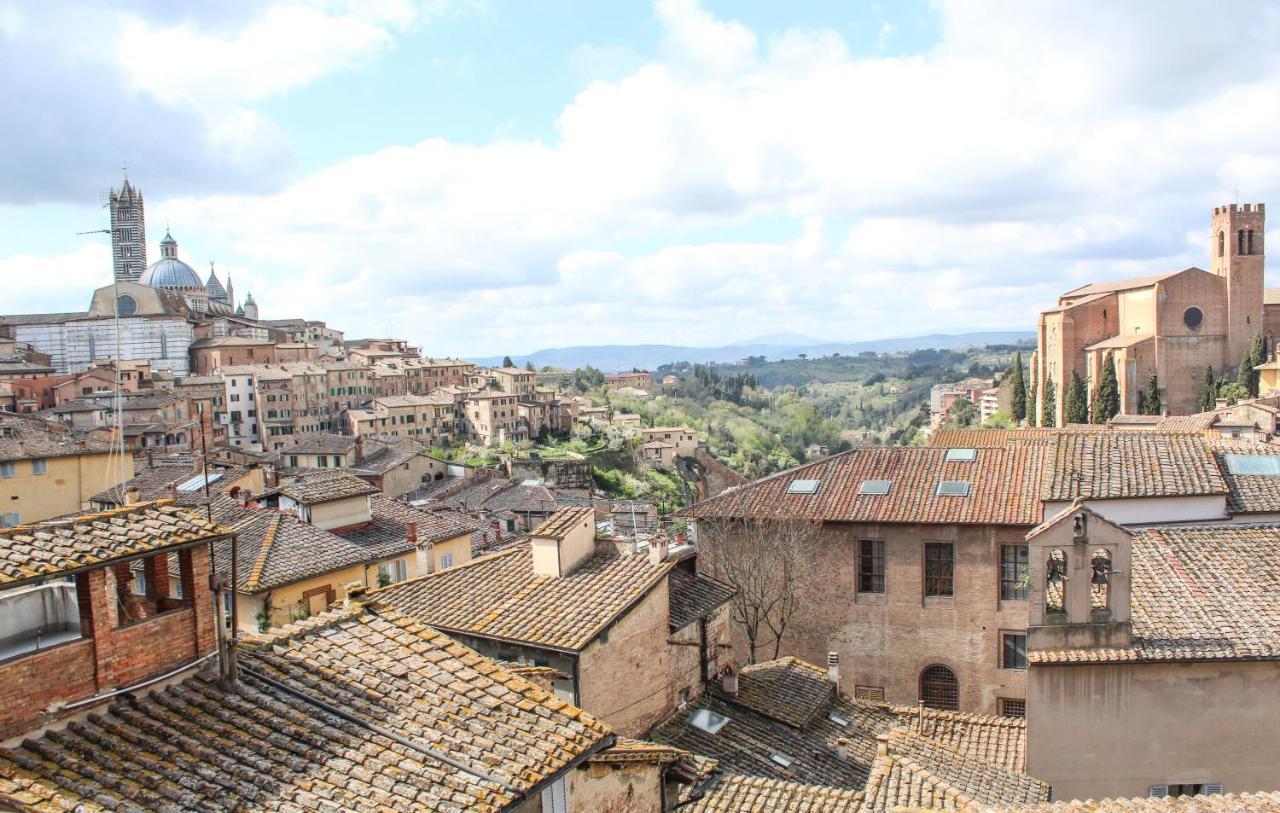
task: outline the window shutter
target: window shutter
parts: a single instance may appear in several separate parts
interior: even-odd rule
[[[1154,798],[1165,798],[1168,794],[1168,785],[1153,785],[1150,789],[1149,797]]]
[[[1223,795],[1223,784],[1204,784],[1204,795]]]
[[[562,777],[553,784],[545,788],[542,792],[542,813],[568,813],[566,780]]]

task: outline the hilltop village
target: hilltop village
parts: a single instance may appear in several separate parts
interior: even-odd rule
[[[400,337],[349,338],[338,328],[245,296],[214,268],[197,274],[169,229],[148,264],[144,196],[128,179],[110,193],[113,274],[78,313],[0,315],[0,810],[476,811],[654,813],[957,811],[1280,811],[1280,379],[1280,291],[1264,287],[1264,205],[1230,204],[1211,211],[1206,265],[1135,279],[1105,279],[1063,294],[1039,316],[1036,346],[997,375],[937,384],[911,443],[885,444],[870,436],[809,445],[800,464],[751,480],[718,458],[707,432],[618,407],[672,397],[686,383],[679,372],[620,370],[583,383],[572,373],[436,357]],[[667,499],[619,496],[605,458],[646,481],[671,484]]]

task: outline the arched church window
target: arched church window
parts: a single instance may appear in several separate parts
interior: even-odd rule
[[[1052,549],[1046,562],[1045,589],[1045,609],[1047,613],[1066,613],[1065,601],[1067,573],[1067,554],[1061,549]]]
[[[1220,257],[1224,256],[1225,250],[1225,232],[1220,230],[1218,237],[1218,256]]]
[[[1095,550],[1090,561],[1091,574],[1090,579],[1091,609],[1104,609],[1110,607],[1110,581],[1112,572],[1110,552],[1105,549],[1100,548]]]
[[[959,704],[958,681],[954,672],[944,665],[936,664],[928,667],[922,672],[920,680],[920,698],[924,705],[930,708],[945,710],[958,710]]]
[[[1239,229],[1237,237],[1237,255],[1242,255],[1246,254],[1246,233],[1244,229]]]

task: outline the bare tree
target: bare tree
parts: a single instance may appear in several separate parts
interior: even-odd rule
[[[731,605],[731,618],[741,628],[748,645],[747,661],[754,664],[760,651],[772,651],[772,658],[780,657],[783,639],[796,612],[801,608],[807,592],[815,587],[820,577],[816,561],[820,522],[796,517],[752,517],[744,509],[738,515],[698,519],[698,542],[709,575],[731,586],[736,592]]]

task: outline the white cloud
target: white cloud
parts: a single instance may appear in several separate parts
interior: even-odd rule
[[[265,195],[199,196],[163,202],[165,213],[200,245],[219,247],[271,316],[310,315],[360,333],[382,332],[388,323],[434,352],[488,353],[610,341],[721,342],[785,329],[845,339],[974,327],[1023,327],[1057,293],[1091,280],[1205,261],[1207,246],[1196,241],[1212,204],[1232,199],[1237,182],[1243,200],[1266,200],[1280,185],[1280,110],[1272,99],[1280,73],[1280,14],[1205,16],[1198,7],[1169,4],[1154,28],[1146,10],[1118,4],[1081,13],[1077,6],[1017,3],[939,5],[945,38],[929,52],[906,57],[854,54],[835,31],[806,28],[765,35],[712,15],[692,0],[657,0],[662,54],[615,77],[592,80],[556,117],[557,138],[550,142],[502,139],[478,146],[431,138],[358,156]],[[358,17],[348,9],[315,24],[315,39],[230,69],[224,88],[209,89],[201,71],[162,79],[197,104],[270,94],[388,47],[385,37],[412,23],[395,14]],[[228,35],[189,30],[191,48],[208,48],[213,65],[225,65],[274,23],[266,16]],[[252,143],[258,122],[227,115],[215,131],[231,145]],[[347,24],[354,36],[331,52],[317,46],[335,36]],[[1217,44],[1215,60],[1203,60],[1204,44]],[[259,72],[272,73],[271,84],[254,84]]]

